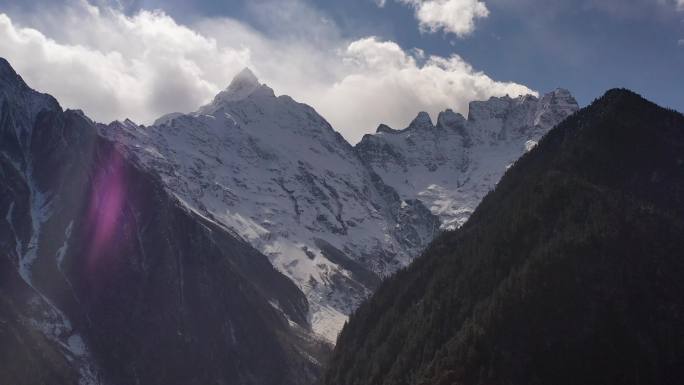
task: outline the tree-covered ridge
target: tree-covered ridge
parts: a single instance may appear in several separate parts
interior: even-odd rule
[[[519,159],[461,229],[443,234],[410,266],[382,284],[377,293],[354,314],[340,336],[325,379],[326,384],[675,384],[684,376],[684,218],[684,115],[658,107],[627,90],[612,90],[553,129],[532,152]]]

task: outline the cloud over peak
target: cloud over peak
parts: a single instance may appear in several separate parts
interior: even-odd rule
[[[344,58],[349,63],[353,63],[354,70],[350,72],[328,90],[322,99],[322,110],[326,118],[330,118],[333,122],[343,121],[350,127],[356,127],[352,141],[359,140],[361,134],[369,132],[381,122],[400,128],[405,127],[418,111],[426,111],[435,117],[440,111],[450,108],[466,115],[469,101],[487,99],[491,96],[539,94],[525,86],[510,82],[499,82],[476,70],[458,55],[448,57],[432,56],[424,57],[423,53],[406,51],[394,42],[381,40],[376,37],[367,37],[351,43],[344,52]],[[349,105],[348,100],[354,100],[353,104]]]
[[[305,33],[267,35],[238,20],[227,18],[200,19],[191,25],[182,25],[162,11],[141,11],[129,16],[115,8],[92,5],[84,0],[74,0],[67,6],[52,9],[49,16],[0,14],[0,56],[5,57],[33,88],[55,95],[66,107],[81,108],[94,119],[105,122],[128,117],[140,123],[150,123],[160,116],[172,112],[189,112],[208,102],[229,83],[233,76],[245,67],[254,69],[263,81],[280,93],[287,94],[314,107],[351,142],[355,142],[382,122],[402,127],[421,109],[433,113],[449,108],[465,113],[469,101],[507,94],[515,95],[533,93],[528,87],[513,83],[496,81],[476,70],[459,56],[427,56],[419,49],[405,49],[393,42],[374,37],[367,37],[350,41],[343,38],[327,20],[315,12],[299,12],[278,27],[287,29],[289,23],[325,32],[319,39],[307,39]],[[301,5],[297,0],[273,1],[272,7]]]

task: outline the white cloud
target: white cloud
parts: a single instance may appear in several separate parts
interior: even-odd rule
[[[99,9],[88,5],[70,9],[61,17],[63,34],[59,42],[34,29],[18,26],[5,14],[0,14],[0,55],[8,59],[19,73],[34,87],[55,95],[65,106],[82,108],[96,119],[104,121],[127,117],[147,122],[170,110],[189,110],[220,90],[218,84],[226,78],[219,73],[233,73],[249,63],[249,49],[245,47],[219,47],[214,39],[203,36],[188,28],[178,25],[168,16],[160,12],[143,11],[130,18],[112,9]]]
[[[383,8],[386,4],[386,0],[374,0],[374,1],[378,7]]]
[[[32,87],[55,95],[65,107],[84,109],[94,119],[105,122],[128,117],[138,122],[149,123],[159,116],[172,111],[188,112],[195,110],[228,84],[233,75],[247,65],[279,93],[286,94],[313,106],[353,143],[382,122],[398,127],[405,126],[421,109],[436,114],[440,109],[451,108],[466,113],[468,101],[494,95],[530,93],[528,88],[517,84],[498,82],[475,70],[460,57],[427,56],[419,49],[405,50],[395,43],[372,37],[349,42],[341,38],[334,24],[316,12],[293,12],[302,4],[295,0],[272,3],[295,8],[283,13],[289,21],[279,23],[281,30],[272,38],[238,21],[226,18],[201,20],[191,26],[180,25],[162,11],[143,11],[129,17],[114,9],[92,6],[82,0],[69,6],[51,10],[46,18],[0,15],[0,56],[7,58]],[[287,29],[288,23],[295,24],[290,34]],[[320,38],[309,39],[314,34]]]
[[[489,11],[484,2],[477,0],[398,0],[415,8],[415,15],[418,20],[421,31],[432,32],[444,31],[446,33],[453,33],[460,37],[468,36],[475,30],[475,23],[477,19],[485,18],[489,16]]]
[[[506,95],[537,94],[528,88],[519,84],[496,82],[483,73],[475,70],[459,56],[455,55],[448,58],[433,56],[428,57],[423,64],[392,42],[383,42],[373,36],[350,43],[343,55],[347,62],[353,67],[345,77],[326,90],[320,102],[320,108],[331,121],[338,122],[349,128],[346,132],[347,137],[355,141],[364,133],[377,126],[377,122],[384,122],[395,128],[403,128],[414,118],[418,111],[427,111],[435,118],[437,113],[447,108],[451,108],[464,114],[468,113],[468,101],[486,99],[494,95],[501,96]]]

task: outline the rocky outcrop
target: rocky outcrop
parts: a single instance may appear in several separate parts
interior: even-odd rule
[[[397,191],[402,199],[417,199],[426,205],[441,221],[442,228],[451,229],[461,226],[465,222],[486,193],[493,189],[507,168],[523,154],[534,146],[544,134],[578,109],[576,101],[567,90],[558,89],[539,98],[531,96],[491,98],[486,101],[471,101],[467,119],[451,110],[441,111],[434,125],[427,113],[421,112],[404,130],[394,130],[384,125],[379,126],[376,134],[365,136],[355,148],[360,157],[389,185]]]

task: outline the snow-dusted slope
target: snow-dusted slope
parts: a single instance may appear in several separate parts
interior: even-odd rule
[[[306,295],[310,304],[310,321],[314,331],[332,342],[351,311],[375,287],[380,277],[406,265],[433,237],[439,226],[438,220],[418,200],[402,199],[362,162],[354,150],[329,124],[310,107],[296,102],[288,96],[275,96],[273,90],[259,82],[249,70],[244,70],[210,104],[191,114],[170,114],[159,119],[150,127],[139,126],[129,121],[113,123],[101,129],[105,135],[124,145],[132,159],[160,176],[167,188],[191,210],[235,232],[269,257],[276,268],[294,281]]]
[[[117,384],[175,385],[195,383],[298,385],[316,383],[330,346],[310,336],[307,299],[291,280],[274,270],[268,258],[222,227],[194,214],[166,189],[157,172],[150,172],[124,158],[119,145],[99,135],[97,126],[80,111],[63,111],[54,98],[31,90],[4,59],[0,58],[0,355],[12,357],[0,363],[0,384],[108,385]]]
[[[375,135],[366,135],[356,147],[358,153],[386,183],[396,189],[403,199],[419,199],[436,215],[440,217],[443,228],[454,228],[463,224],[489,190],[493,189],[509,165],[534,146],[541,137],[557,124],[578,109],[577,102],[567,90],[558,89],[538,99],[534,96],[491,98],[487,101],[470,102],[468,119],[450,110],[440,113],[435,126],[428,114],[422,111],[405,130],[394,130],[384,125],[380,126]]]

